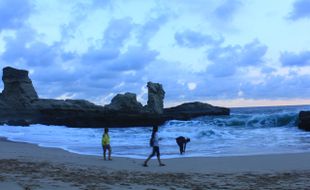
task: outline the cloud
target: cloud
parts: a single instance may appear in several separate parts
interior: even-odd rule
[[[51,44],[53,45],[48,45],[35,39],[36,35],[37,35],[35,31],[27,27],[25,27],[16,32],[16,37],[6,37],[5,40],[6,44],[4,53],[2,55],[2,59],[7,62],[12,64],[23,63],[27,64],[28,66],[49,65],[53,63],[57,56],[57,52],[60,48],[57,43]]]
[[[145,45],[149,42],[165,23],[167,23],[171,15],[166,13],[164,13],[159,16],[154,18],[151,18],[144,23],[145,24],[140,25],[138,31],[137,35],[137,39],[141,44]]]
[[[234,15],[237,11],[242,5],[242,2],[239,0],[225,0],[223,4],[219,6],[215,9],[214,14],[217,18],[223,21],[231,21],[233,19]]]
[[[30,71],[30,76],[34,84],[36,89],[41,97],[56,97],[66,92],[75,93],[74,91],[70,92],[70,88],[72,88],[74,83],[79,80],[80,70],[85,71],[84,69],[80,69],[79,64],[75,61],[79,58],[77,54],[71,52],[67,52],[63,50],[61,42],[56,42],[49,44],[43,42],[38,39],[39,35],[36,31],[26,26],[24,26],[16,31],[15,36],[7,37],[4,38],[5,44],[5,51],[0,55],[0,59],[3,61],[3,65],[9,65],[21,69],[26,69]]]
[[[140,70],[146,66],[146,65],[155,60],[159,53],[156,51],[147,49],[146,47],[135,47],[133,46],[128,48],[127,52],[126,52],[120,56],[117,60],[113,61],[110,67],[108,68],[115,70],[121,71]]]
[[[266,66],[262,68],[261,71],[262,73],[266,74],[270,74],[276,71],[276,69],[268,66]]]
[[[156,59],[158,52],[153,50],[149,49],[146,44],[151,37],[159,30],[160,24],[166,22],[168,16],[162,16],[155,19],[151,19],[143,25],[137,25],[133,23],[131,18],[113,19],[110,21],[103,35],[102,43],[101,47],[95,48],[89,48],[87,52],[83,56],[83,63],[94,64],[102,64],[101,68],[102,67],[106,70],[116,71],[120,72],[129,71],[135,71],[143,69],[148,63]],[[140,41],[141,45],[130,46],[125,49],[126,50],[122,49],[125,43],[125,41],[129,39],[134,31],[138,31],[138,40]]]
[[[244,81],[242,88],[244,92],[244,97],[246,98],[261,99],[270,99],[293,98],[308,98],[310,95],[310,89],[307,87],[310,85],[305,82],[310,80],[310,76],[308,75],[298,76],[300,75],[291,75],[290,77],[284,76],[275,76],[269,75],[265,80],[265,82],[263,83],[258,84],[254,85],[248,82]]]
[[[120,53],[119,49],[106,49],[103,46],[102,49],[94,49],[90,48],[85,54],[81,55],[81,64],[86,65],[93,67],[96,67],[101,70],[109,71],[114,72],[137,71],[142,69],[151,62],[154,61],[159,54],[160,53],[154,50],[150,50],[148,47],[140,46],[129,46],[124,53]]]
[[[126,17],[128,18],[116,19],[112,19],[109,23],[109,24],[104,33],[103,40],[104,40],[104,44],[102,44],[106,47],[115,47],[117,48],[122,47],[122,46],[127,38],[128,39],[130,36],[134,26],[131,19],[131,18]]]
[[[257,40],[255,40],[251,42],[244,45],[243,47],[239,45],[231,46],[231,45],[224,47],[215,47],[209,50],[208,52],[208,56],[209,60],[216,62],[235,62],[236,65],[240,65],[245,66],[249,65],[254,66],[252,65],[257,65],[263,62],[262,58],[265,54],[267,50],[267,46],[266,46],[262,44]]]
[[[262,44],[257,40],[255,40],[243,46],[238,45],[232,46],[231,45],[224,47],[214,47],[207,51],[208,55],[207,56],[212,63],[208,68],[208,72],[214,76],[219,77],[226,77],[232,75],[234,75],[238,67],[256,66],[263,63],[263,58],[267,51],[267,46]]]
[[[310,51],[301,51],[303,52],[299,52],[298,54],[290,52],[285,52],[281,54],[280,58],[280,62],[281,62],[283,66],[305,66],[310,65]]]
[[[218,99],[233,99],[241,97],[247,99],[252,99],[256,100],[263,99],[275,100],[277,99],[308,98],[310,95],[310,91],[308,82],[310,79],[310,75],[298,75],[298,73],[291,73],[288,75],[275,75],[271,73],[267,74],[260,72],[256,76],[252,76],[248,74],[254,68],[246,68],[248,69],[238,70],[238,74],[224,77],[217,77],[203,72],[199,74],[196,74],[197,79],[199,79],[199,88],[196,89],[193,94],[187,94],[189,99],[194,100],[201,99],[199,100]],[[255,82],[259,80],[261,82]]]
[[[117,92],[112,90],[114,86],[121,82],[125,78],[123,74],[119,72],[114,72],[109,70],[105,70],[105,67],[101,65],[97,66],[91,65],[84,65],[78,61],[74,65],[74,71],[64,69],[61,65],[52,65],[45,67],[31,67],[32,72],[30,76],[40,97],[50,98],[59,97],[65,94],[74,94],[76,98],[83,99],[92,100],[99,96],[113,92]]]
[[[295,20],[301,19],[304,18],[310,18],[310,1],[308,0],[296,0],[293,5],[293,8],[292,12],[289,13],[288,19]]]
[[[87,52],[86,53],[82,55],[82,62],[87,64],[94,65],[98,64],[111,60],[115,59],[119,56],[120,52],[119,49],[115,49],[111,48],[111,49],[106,48],[98,49],[93,48],[89,48]]]
[[[175,33],[174,37],[178,45],[182,47],[195,48],[197,48],[202,47],[207,45],[212,46],[218,45],[222,43],[223,42],[223,38],[222,37],[218,38],[215,38],[209,35],[204,34],[190,30],[185,30],[187,31],[179,32]]]
[[[30,0],[5,0],[4,1],[0,1],[0,31],[4,29],[15,29],[22,26],[24,24],[25,20],[27,20],[31,13],[34,7]]]
[[[91,0],[92,4],[94,8],[98,8],[99,7],[104,8],[109,5],[111,5],[111,1],[109,0]]]
[[[65,92],[71,94],[75,94],[76,97],[89,99],[98,101],[98,97],[106,96],[111,93],[123,93],[127,91],[138,93],[142,86],[146,84],[145,82],[140,80],[145,75],[144,71],[145,67],[151,62],[155,60],[158,53],[145,47],[137,46],[131,46],[123,53],[119,53],[114,56],[107,57],[100,53],[100,49],[95,50],[90,49],[85,54],[73,56],[74,60],[73,64],[75,69],[72,73],[68,72],[66,75],[71,79],[61,79],[58,84],[64,83],[68,86],[65,90],[60,88],[54,89],[54,92],[58,92],[57,96],[61,95]],[[55,80],[51,74],[47,77]],[[38,80],[40,81],[42,76],[38,76]],[[53,88],[58,85],[54,84]],[[69,55],[70,59],[73,55]]]
[[[258,40],[254,40],[254,41],[247,44],[243,47],[240,53],[240,57],[239,64],[242,65],[249,65],[254,66],[263,63],[263,57],[266,53],[268,48],[267,47],[266,45],[261,44]]]

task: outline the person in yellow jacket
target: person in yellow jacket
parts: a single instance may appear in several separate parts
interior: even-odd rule
[[[108,154],[108,159],[111,160],[112,160],[111,157],[111,151],[110,140],[109,133],[108,135],[109,129],[107,128],[105,128],[104,133],[102,136],[102,140],[103,154],[104,160],[106,160],[106,151],[107,149],[109,153]]]

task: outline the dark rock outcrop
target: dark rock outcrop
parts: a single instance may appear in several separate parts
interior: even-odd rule
[[[1,95],[3,100],[10,103],[13,107],[18,107],[28,105],[34,100],[38,100],[38,96],[32,84],[32,82],[28,76],[28,71],[24,70],[18,70],[11,67],[7,67],[3,69],[3,75],[2,79],[4,84],[4,90],[3,90]]]
[[[141,103],[137,101],[136,96],[136,94],[132,93],[127,93],[123,94],[118,94],[112,99],[110,104],[106,106],[105,107],[113,111],[120,111],[125,113],[128,112],[132,113],[133,112],[140,113],[143,108],[143,107]]]
[[[185,103],[175,107],[165,109],[164,113],[167,117],[175,119],[184,120],[188,120],[194,118],[192,117],[197,117],[207,115],[229,115],[231,111],[227,108],[213,106],[209,104],[205,103],[197,102],[192,102],[190,103]]]
[[[164,103],[163,102],[165,96],[165,92],[161,84],[157,83],[148,82],[147,85],[148,90],[148,94],[147,109],[152,113],[158,114],[162,114],[163,112]]]
[[[304,130],[306,131],[310,131],[310,111],[301,111],[299,114],[299,121],[298,126],[299,128]]]
[[[187,120],[196,117],[206,115],[229,115],[229,109],[216,107],[210,105],[197,102],[184,104],[173,108],[163,109],[163,101],[165,93],[161,84],[149,82],[148,85],[149,93],[147,105],[143,107],[137,100],[135,94],[131,93],[119,94],[114,97],[109,105],[103,106],[96,105],[86,100],[66,100],[40,99],[37,94],[28,75],[28,71],[15,69],[7,66],[3,71],[4,90],[0,94],[0,124],[17,125],[43,124],[48,125],[62,125],[72,127],[118,127],[141,126],[160,125],[167,121],[172,119]]]

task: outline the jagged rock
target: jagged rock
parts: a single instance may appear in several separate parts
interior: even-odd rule
[[[142,111],[143,107],[141,103],[137,101],[136,94],[126,92],[128,93],[122,94],[118,94],[112,99],[110,104],[105,106],[106,108],[114,111],[129,112],[133,112],[137,113]]]
[[[299,113],[299,119],[298,126],[299,128],[304,130],[306,131],[310,131],[310,111],[302,111],[300,112]]]
[[[151,113],[162,114],[163,112],[164,103],[163,102],[165,96],[165,92],[161,84],[157,83],[148,82],[147,84],[148,90],[148,95],[147,108]]]
[[[28,76],[28,71],[24,70],[20,70],[10,67],[5,67],[3,70],[3,75],[2,79],[4,83],[4,89],[2,92],[2,98],[12,103],[14,107],[19,106],[26,106],[30,104],[30,102],[39,98],[32,84],[32,82]]]

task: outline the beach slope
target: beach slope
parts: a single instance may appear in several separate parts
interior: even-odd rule
[[[88,156],[70,153],[60,149],[52,148],[43,148],[32,144],[11,142],[2,138],[0,141],[0,189],[93,189],[226,189],[272,189],[276,188],[283,189],[305,189],[310,188],[310,153],[283,154],[273,155],[247,156],[193,158],[169,159],[164,160],[166,167],[159,167],[156,160],[152,160],[147,168],[141,166],[144,160],[124,158],[115,158],[111,161],[103,161],[102,157],[94,156]]]

